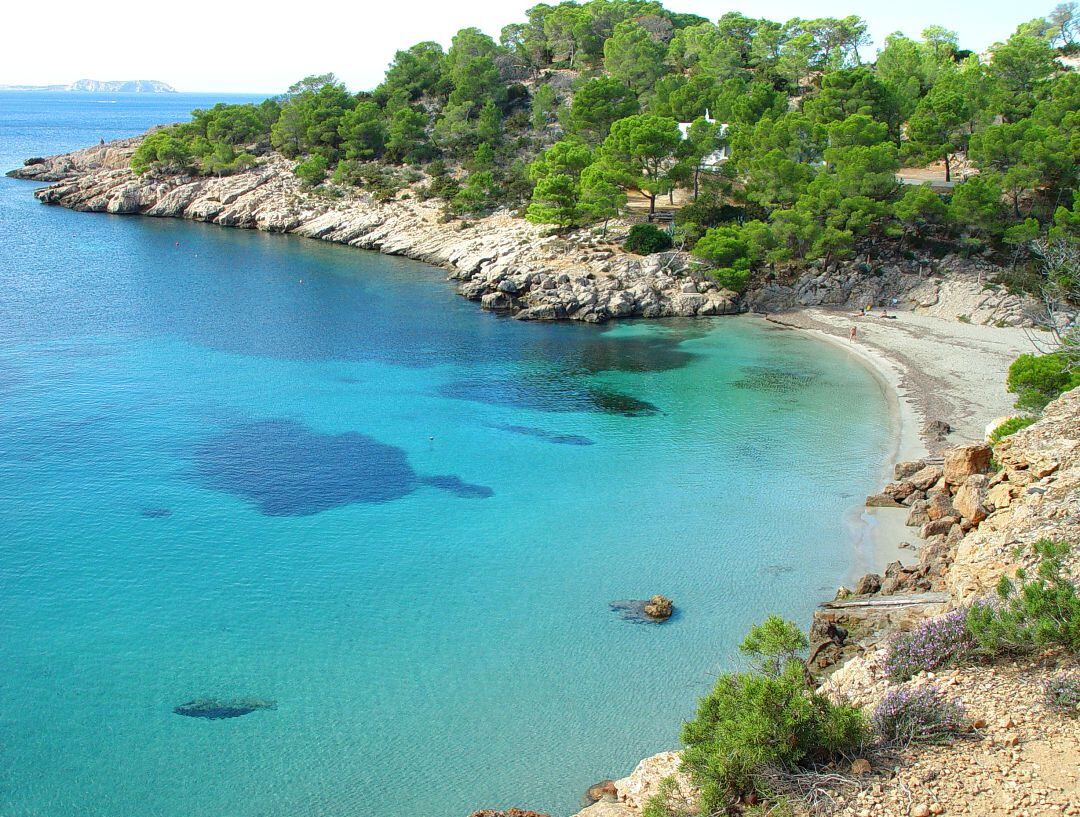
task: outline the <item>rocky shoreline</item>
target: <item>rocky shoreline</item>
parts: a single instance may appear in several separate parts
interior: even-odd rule
[[[731,315],[747,311],[770,313],[819,306],[862,309],[866,304],[884,304],[954,320],[958,316],[977,324],[1030,327],[1038,320],[1035,304],[988,283],[1000,269],[988,260],[947,255],[937,260],[884,247],[877,254],[837,264],[770,273],[743,295],[721,288],[688,253],[674,251],[643,257],[626,252],[616,243],[587,229],[560,235],[503,211],[470,222],[446,216],[438,202],[423,199],[418,187],[400,192],[392,202],[378,202],[368,193],[329,184],[311,191],[292,172],[293,162],[267,151],[253,167],[226,177],[133,173],[129,162],[142,136],[97,145],[56,156],[32,158],[7,176],[50,184],[34,193],[40,201],[82,211],[191,219],[229,227],[293,234],[415,259],[444,268],[460,294],[487,309],[525,320],[571,320],[599,323],[614,319]]]
[[[410,258],[445,268],[463,296],[490,310],[526,320],[571,320],[599,323],[615,318],[737,314],[745,309],[738,295],[691,271],[686,254],[670,253],[642,258],[624,252],[616,245],[588,232],[561,237],[504,212],[472,222],[444,218],[440,205],[407,192],[391,203],[378,203],[368,194],[340,189],[322,193],[306,189],[292,172],[292,163],[275,153],[266,154],[254,168],[224,178],[177,175],[136,175],[129,169],[130,158],[142,137],[136,137],[37,160],[7,174],[16,178],[53,183],[34,193],[40,201],[82,211],[191,219],[231,227],[292,234]]]

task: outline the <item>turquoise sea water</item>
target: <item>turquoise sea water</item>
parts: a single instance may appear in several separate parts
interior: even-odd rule
[[[298,239],[171,221],[79,214],[37,204],[30,184],[3,178],[0,187],[0,811],[4,817],[294,817],[301,815],[456,817],[479,807],[521,805],[565,816],[577,809],[580,791],[600,778],[625,774],[640,757],[676,745],[680,725],[717,672],[733,664],[733,648],[748,625],[774,610],[805,623],[815,602],[849,575],[854,546],[843,515],[874,486],[892,434],[880,385],[844,352],[748,319],[726,319],[589,326],[528,324],[494,317],[456,296],[441,271],[411,262]],[[6,169],[25,158],[140,131],[212,99],[0,93],[0,159]],[[278,706],[225,721],[182,717],[173,708],[196,697],[273,699]],[[661,626],[623,622],[607,604],[656,592],[675,598],[677,618]]]

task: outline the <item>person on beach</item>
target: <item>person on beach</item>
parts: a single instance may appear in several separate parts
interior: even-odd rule
[[[849,340],[853,342],[857,341],[857,326],[852,325],[850,329],[849,336]]]

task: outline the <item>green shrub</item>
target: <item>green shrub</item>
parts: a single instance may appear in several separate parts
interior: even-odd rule
[[[750,270],[744,266],[738,266],[711,270],[708,274],[722,287],[741,294],[745,290],[748,285],[750,276]]]
[[[732,795],[767,794],[763,774],[771,768],[793,769],[805,763],[826,760],[840,753],[856,749],[867,739],[867,724],[861,712],[852,706],[835,705],[808,685],[805,666],[797,654],[806,648],[806,639],[795,625],[774,617],[752,630],[739,649],[750,657],[755,670],[745,673],[726,673],[720,676],[713,691],[700,701],[696,718],[683,726],[683,739],[686,745],[682,763],[702,789],[702,813],[713,813],[723,808]]]
[[[313,187],[322,183],[326,177],[328,165],[327,159],[323,156],[319,154],[314,154],[307,159],[297,164],[294,168],[294,174],[306,184]]]
[[[1068,357],[1060,352],[1043,355],[1022,354],[1010,366],[1007,378],[1007,387],[1009,392],[1017,394],[1016,407],[1023,410],[1040,411],[1050,402],[1063,393],[1080,385],[1080,367],[1072,369]]]
[[[991,283],[1005,286],[1010,295],[1038,295],[1041,291],[1044,282],[1041,275],[1031,268],[1018,267],[1010,269],[1002,270],[993,277]]]
[[[677,797],[677,784],[675,778],[671,776],[666,776],[659,781],[656,792],[645,801],[642,811],[642,817],[691,817],[689,813]]]
[[[1025,569],[1017,570],[1018,585],[1005,576],[999,582],[996,601],[974,604],[967,613],[967,626],[982,652],[992,655],[1026,653],[1052,646],[1061,646],[1073,652],[1080,652],[1080,601],[1075,586],[1063,573],[1063,559],[1070,549],[1067,544],[1044,539],[1031,546],[1039,561],[1035,577],[1029,580]]]
[[[673,242],[669,235],[652,224],[637,224],[632,227],[623,245],[627,251],[641,255],[645,255],[670,249]]]
[[[1031,416],[1016,416],[1008,419],[996,426],[990,434],[989,439],[991,443],[996,443],[1005,438],[1031,425],[1037,421],[1037,417]]]
[[[145,137],[134,152],[131,161],[131,167],[138,176],[152,169],[159,168],[177,172],[182,172],[191,168],[193,159],[191,148],[179,134],[179,128],[175,126],[157,131]]]
[[[808,639],[797,626],[776,615],[771,615],[761,624],[752,626],[739,647],[740,652],[747,656],[756,671],[774,677],[780,676],[789,663],[798,662],[800,654],[808,649],[809,645]]]
[[[708,230],[696,245],[693,252],[694,256],[703,260],[717,267],[734,267],[740,263],[748,266],[748,247],[740,227],[732,225],[726,225]]]

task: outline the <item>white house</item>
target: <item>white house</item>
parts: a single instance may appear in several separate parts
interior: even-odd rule
[[[712,172],[718,170],[721,165],[729,159],[729,148],[726,142],[714,151],[706,155],[701,162],[700,170]],[[687,140],[692,122],[680,122],[678,125],[683,139]],[[728,123],[721,123],[718,130],[718,138],[723,139],[727,136]],[[713,125],[716,121],[710,115],[706,108],[705,121]]]

